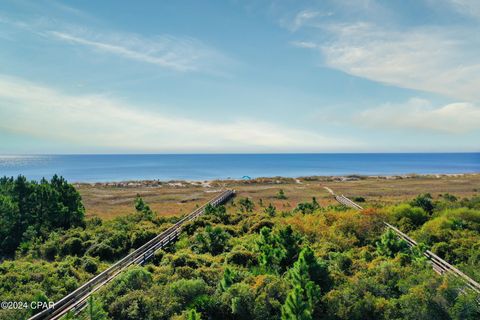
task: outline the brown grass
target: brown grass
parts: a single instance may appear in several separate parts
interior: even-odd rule
[[[299,202],[310,201],[313,196],[324,206],[335,202],[323,187],[328,186],[338,194],[343,194],[348,197],[359,196],[365,197],[369,206],[378,203],[394,203],[410,199],[421,193],[431,193],[434,197],[447,192],[459,197],[469,197],[480,194],[480,174],[470,174],[454,176],[418,176],[406,178],[387,179],[383,178],[368,178],[351,181],[338,181],[327,177],[291,179],[274,178],[245,181],[232,181],[212,182],[210,186],[201,186],[197,184],[186,184],[182,187],[165,184],[158,186],[138,186],[132,187],[82,184],[77,187],[82,196],[87,212],[87,217],[98,216],[105,219],[109,219],[134,212],[133,203],[137,194],[141,195],[154,211],[161,215],[176,215],[188,213],[194,209],[196,205],[201,205],[213,197],[214,193],[224,187],[236,189],[239,197],[251,197],[257,206],[261,198],[265,206],[271,203],[276,206],[278,211],[293,209]],[[280,200],[275,197],[279,189],[283,189],[288,199]]]
[[[180,215],[193,211],[196,205],[201,205],[208,201],[213,195],[210,189],[198,188],[181,188],[147,187],[123,188],[108,186],[91,186],[84,185],[77,187],[82,197],[86,209],[87,217],[98,216],[104,219],[111,219],[115,217],[129,214],[134,212],[134,203],[135,197],[139,194],[150,206],[158,214],[167,216],[172,215]]]

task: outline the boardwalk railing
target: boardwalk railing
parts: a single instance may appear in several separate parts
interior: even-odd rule
[[[187,222],[195,219],[204,213],[207,205],[217,206],[224,203],[234,196],[235,191],[231,190],[227,190],[218,195],[207,203],[181,219],[175,224],[117,262],[60,300],[56,302],[52,308],[46,309],[28,319],[31,320],[47,320],[59,319],[69,311],[82,307],[89,296],[114,278],[132,264],[142,264],[151,257],[152,257],[157,250],[165,246],[178,237],[182,230],[183,225]]]
[[[339,196],[338,195],[334,195],[335,199],[340,203],[348,207],[351,207],[355,209],[362,210],[363,210],[363,207],[362,207],[346,197],[343,194]]]
[[[470,289],[474,290],[476,293],[480,294],[480,284],[466,275],[458,269],[447,262],[429,250],[425,250],[424,254],[429,260],[432,264],[433,268],[437,273],[442,274],[449,273],[457,277],[458,277],[466,283]],[[392,230],[411,247],[419,245],[418,243],[397,228],[387,222],[383,222],[388,228]]]
[[[462,280],[467,286],[478,294],[480,294],[480,284],[474,280],[469,277],[458,269],[447,262],[429,250],[428,250],[423,253],[428,259],[432,265],[434,271],[441,275],[446,274],[450,274],[455,276]],[[398,237],[404,240],[410,247],[416,246],[419,244],[397,228],[387,222],[383,221],[384,225],[388,228],[394,231]],[[325,187],[334,197],[338,202],[346,206],[356,209],[362,210],[363,208],[359,205],[354,202],[343,195],[339,196],[334,193],[331,189]]]

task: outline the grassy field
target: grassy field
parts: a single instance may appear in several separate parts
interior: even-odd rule
[[[328,186],[338,194],[343,194],[348,197],[361,196],[366,199],[366,206],[373,206],[378,203],[393,203],[412,198],[421,193],[430,193],[435,197],[444,193],[449,193],[459,197],[468,197],[480,193],[480,174],[469,174],[467,175],[415,176],[383,178],[377,177],[313,177],[293,179],[285,178],[266,178],[243,181],[184,182],[156,183],[147,182],[108,184],[80,184],[76,186],[81,194],[87,211],[87,217],[98,216],[105,219],[109,219],[128,214],[133,212],[133,203],[137,194],[143,197],[156,212],[164,216],[185,214],[193,210],[196,206],[204,203],[223,188],[231,188],[236,189],[239,197],[251,197],[257,206],[262,199],[263,205],[274,204],[279,211],[293,209],[299,202],[308,201],[313,197],[317,198],[321,205],[336,203],[323,187]],[[284,189],[287,199],[282,200],[275,198],[280,189]]]

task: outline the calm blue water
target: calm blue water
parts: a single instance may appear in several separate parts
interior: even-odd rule
[[[16,176],[21,174],[33,179],[47,178],[56,173],[63,176],[72,182],[96,182],[153,179],[166,180],[182,179],[189,180],[203,180],[232,178],[240,180],[243,176],[258,177],[280,176],[291,177],[314,175],[346,175],[350,174],[371,175],[386,175],[416,173],[420,174],[431,173],[465,173],[480,172],[480,153],[436,153],[380,154],[227,154],[163,155],[60,155],[38,156],[0,156],[0,176]]]

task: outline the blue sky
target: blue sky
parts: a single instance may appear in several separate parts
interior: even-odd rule
[[[480,151],[480,2],[475,0],[443,0],[375,1],[371,0],[301,1],[286,0],[174,1],[7,1],[0,2],[0,154],[63,153],[177,153],[240,152],[381,152]]]

